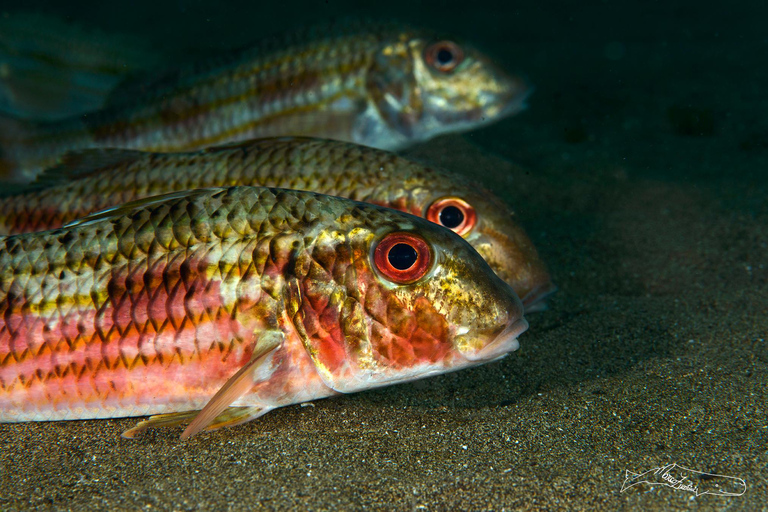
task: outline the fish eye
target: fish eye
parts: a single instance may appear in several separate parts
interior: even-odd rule
[[[423,277],[430,267],[432,259],[432,251],[424,239],[412,233],[402,232],[394,232],[386,235],[377,245],[374,250],[374,262],[376,269],[388,279],[398,284],[409,284]]]
[[[414,248],[411,245],[403,243],[398,243],[391,247],[387,255],[387,260],[391,266],[400,271],[405,271],[411,268],[415,264],[418,259],[418,254]]]
[[[468,202],[456,197],[450,197],[446,198],[441,198],[433,202],[428,208],[425,217],[430,221],[448,228],[462,236],[470,232],[477,222],[477,215],[475,210]]]
[[[441,210],[438,216],[440,223],[447,228],[454,229],[461,225],[464,221],[465,217],[461,209],[453,205],[448,205]]]
[[[464,60],[464,53],[458,45],[450,41],[441,41],[432,44],[425,49],[425,59],[428,65],[441,72],[451,72]]]

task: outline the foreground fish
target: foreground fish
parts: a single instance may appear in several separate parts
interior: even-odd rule
[[[30,180],[68,150],[109,147],[155,151],[186,151],[223,143],[276,135],[309,135],[348,141],[386,149],[398,149],[443,133],[468,130],[520,111],[529,90],[523,79],[506,75],[478,50],[446,40],[437,40],[429,34],[397,27],[362,26],[345,30],[316,30],[309,35],[266,48],[250,48],[218,60],[181,69],[119,89],[111,103],[99,112],[59,122],[33,125],[7,119],[0,121],[0,177],[21,182]]]
[[[0,199],[0,234],[52,229],[92,212],[144,197],[188,189],[232,185],[255,185],[307,190],[385,206],[421,216],[451,229],[464,237],[484,258],[495,272],[513,287],[530,312],[554,289],[546,268],[523,229],[514,220],[513,213],[507,205],[489,192],[457,175],[428,167],[399,157],[391,153],[341,142],[302,138],[279,138],[258,140],[191,153],[155,154],[124,150],[92,150],[66,156],[64,166],[45,172],[27,193]]]
[[[195,417],[182,437],[206,430],[245,422],[278,407],[420,378],[495,360],[518,348],[516,337],[527,328],[519,299],[464,240],[445,228],[401,212],[329,196],[279,189],[237,187],[180,192],[85,218],[69,228],[0,238],[0,422],[102,418],[159,414],[126,433],[129,437],[148,427],[181,423]]]

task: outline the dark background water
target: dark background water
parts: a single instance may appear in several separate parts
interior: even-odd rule
[[[314,23],[321,19],[336,19],[347,17],[393,18],[498,42],[507,46],[522,42],[544,41],[639,42],[720,42],[765,43],[764,19],[767,10],[762,2],[620,1],[464,2],[410,2],[406,1],[364,2],[334,0],[311,2],[219,2],[201,1],[153,2],[144,0],[109,4],[95,1],[49,2],[32,0],[23,3],[24,10],[39,10],[110,31],[142,33],[158,38],[164,45],[194,42],[217,45],[243,44],[266,33],[297,25]],[[6,3],[1,9],[16,10],[21,4]]]
[[[508,68],[525,73],[537,88],[525,113],[475,132],[442,137],[407,152],[478,178],[513,205],[560,286],[549,311],[532,316],[519,352],[498,363],[425,381],[276,411],[253,423],[180,443],[174,431],[155,431],[132,443],[118,436],[136,420],[0,425],[0,508],[174,508],[428,509],[650,509],[755,510],[768,508],[768,425],[766,421],[766,383],[768,379],[768,103],[766,4],[755,2],[463,2],[459,3],[359,2],[141,2],[110,4],[103,2],[31,2],[23,4],[110,32],[130,32],[151,38],[161,52],[197,53],[236,47],[272,33],[347,16],[396,19],[457,34],[487,50]],[[740,477],[747,481],[747,494],[737,497],[698,496],[656,485],[620,491],[626,470],[640,472],[674,462],[692,469]]]

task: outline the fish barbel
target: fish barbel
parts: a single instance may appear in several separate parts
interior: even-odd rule
[[[16,422],[156,415],[125,434],[129,437],[150,426],[173,425],[193,419],[183,436],[247,421],[281,406],[407,381],[495,360],[518,348],[517,338],[527,327],[519,298],[463,239],[445,228],[402,212],[340,198],[299,191],[251,187],[190,190],[149,199],[83,219],[68,228],[0,238],[0,422]]]
[[[520,111],[530,90],[523,79],[505,73],[481,53],[470,46],[436,38],[429,33],[398,27],[364,25],[338,29],[316,30],[278,45],[249,48],[209,62],[181,68],[118,88],[113,99],[97,112],[60,121],[34,125],[5,118],[0,123],[0,177],[19,182],[29,181],[40,171],[52,165],[65,151],[109,147],[163,152],[195,150],[218,144],[279,135],[307,135],[347,141],[385,149],[402,148],[446,132],[465,131]]]
[[[388,152],[337,141],[288,137],[258,140],[196,152],[160,154],[123,150],[88,150],[66,156],[61,166],[43,173],[27,192],[0,199],[0,235],[51,229],[93,212],[145,197],[190,189],[222,186],[251,185],[307,190],[385,206],[427,218],[460,234],[480,253],[498,275],[512,286],[529,310],[555,289],[545,266],[522,227],[516,222],[512,210],[490,192],[458,175],[410,161]]]

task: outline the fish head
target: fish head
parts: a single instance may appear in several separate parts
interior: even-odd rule
[[[499,67],[488,57],[469,45],[448,40],[415,39],[411,44],[415,80],[421,93],[422,111],[418,132],[429,138],[442,133],[466,131],[517,113],[525,108],[525,101],[532,89],[524,78],[509,74]]]
[[[451,230],[462,237],[479,253],[498,276],[512,287],[521,299],[527,312],[544,309],[544,299],[556,290],[546,266],[540,257],[534,245],[519,222],[512,208],[498,197],[478,184],[451,172],[403,160],[398,164],[406,178],[400,182],[392,184],[391,189],[395,191],[394,196],[385,206],[393,207],[412,213]]]
[[[476,185],[472,187],[455,187],[456,192],[433,198],[425,208],[425,218],[455,231],[467,240],[484,259],[499,277],[512,286],[520,298],[527,312],[539,310],[544,306],[544,299],[556,290],[546,266],[540,257],[534,245],[508,205],[495,195]]]
[[[480,255],[464,240],[451,231],[416,217],[370,205],[360,205],[351,215],[357,217],[353,223],[345,214],[338,217],[338,226],[355,225],[342,233],[317,237],[312,253],[314,271],[307,272],[301,286],[301,306],[296,316],[307,350],[324,382],[335,391],[346,393],[447,372],[497,359],[518,348],[517,338],[527,327],[522,305],[514,291],[491,270]]]
[[[467,131],[517,113],[525,108],[525,101],[533,90],[526,79],[506,72],[487,56],[469,45],[448,40],[437,40],[428,36],[402,33],[398,40],[383,46],[373,60],[367,80],[367,90],[380,119],[387,125],[389,132],[385,134],[375,123],[364,122],[356,138],[360,143],[388,149],[397,149],[446,133]]]
[[[423,133],[429,138],[442,133],[466,131],[517,113],[525,108],[525,101],[532,89],[524,78],[509,74],[498,66],[488,57],[469,45],[448,40],[417,39],[411,42],[411,53],[414,64],[414,76],[421,94],[422,110],[419,133]]]

